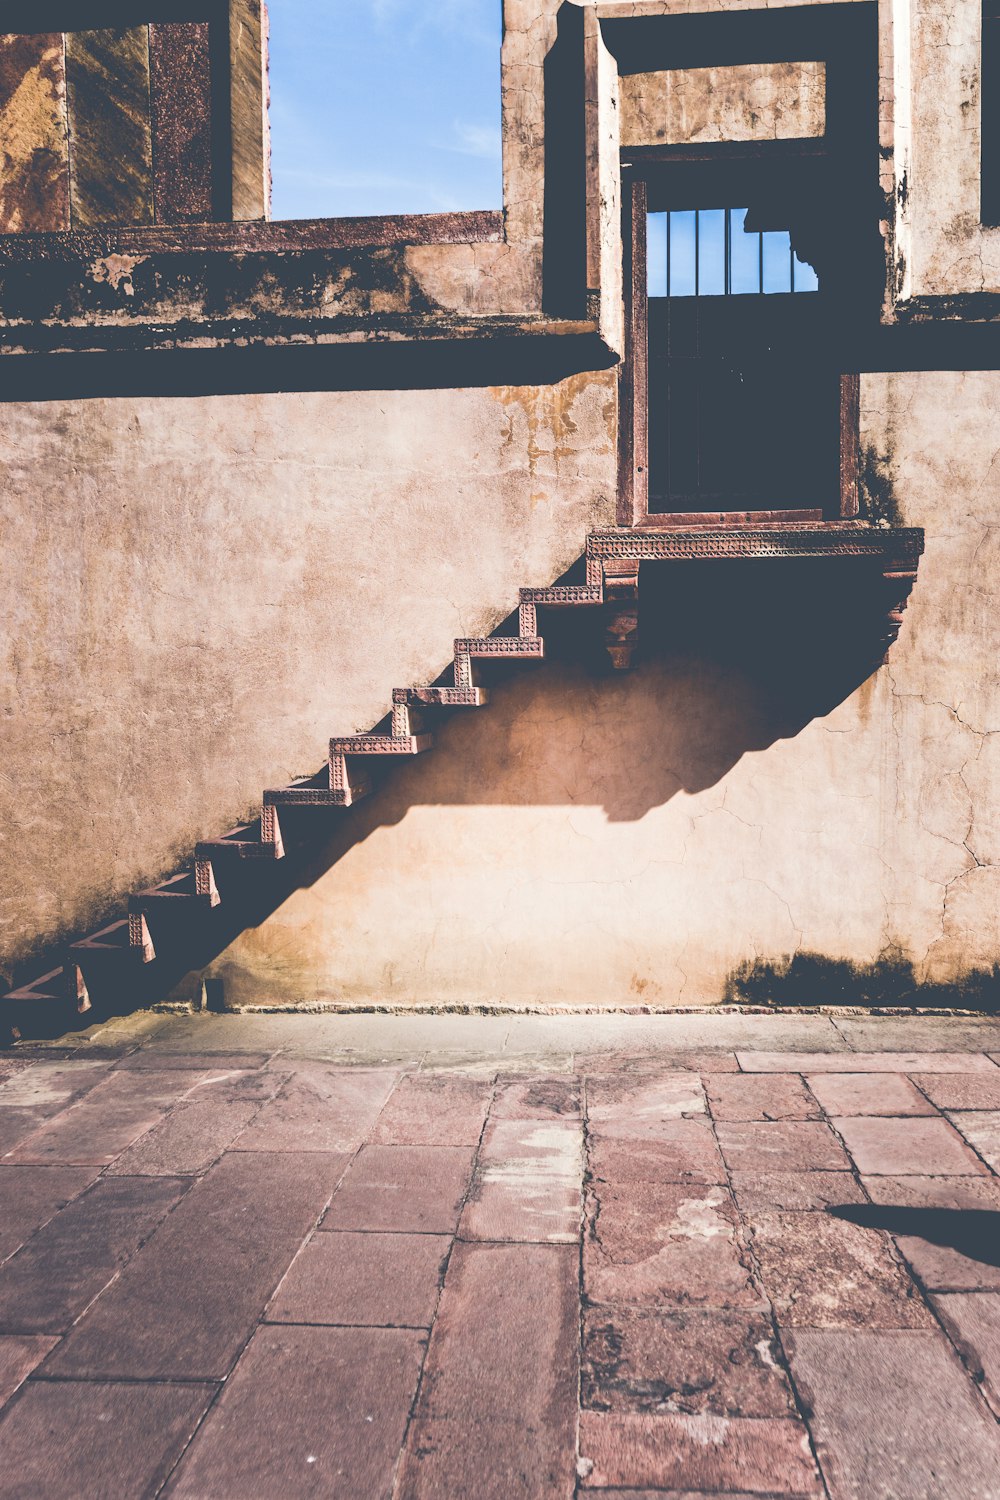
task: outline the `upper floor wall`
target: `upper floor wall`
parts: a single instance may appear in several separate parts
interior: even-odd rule
[[[502,71],[504,214],[429,216],[420,220],[267,224],[266,11],[262,0],[200,0],[202,21],[169,0],[135,0],[135,27],[114,33],[99,29],[110,0],[93,0],[71,14],[95,22],[91,32],[36,29],[67,14],[61,0],[23,7],[21,31],[0,38],[0,227],[0,321],[8,351],[427,338],[476,338],[533,333],[585,337],[612,359],[623,349],[622,153],[644,145],[829,136],[835,108],[830,58],[841,48],[841,107],[844,43],[863,18],[873,44],[854,64],[866,111],[850,171],[871,234],[882,236],[883,323],[913,318],[976,321],[1000,316],[1000,230],[981,223],[981,0],[806,0],[795,5],[741,0],[504,0]],[[222,72],[215,36],[227,38]]]

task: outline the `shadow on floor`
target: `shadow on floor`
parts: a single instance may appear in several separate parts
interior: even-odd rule
[[[845,1205],[828,1208],[828,1212],[838,1218],[863,1227],[883,1230],[896,1235],[919,1238],[936,1245],[953,1250],[970,1259],[991,1267],[1000,1267],[1000,1212],[984,1210],[968,1210],[870,1205]]]

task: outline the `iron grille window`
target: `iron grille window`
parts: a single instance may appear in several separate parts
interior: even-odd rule
[[[746,209],[722,208],[652,212],[647,217],[648,296],[673,297],[783,294],[818,291],[818,280],[813,267],[796,257],[788,231],[745,230]],[[997,6],[1000,16],[1000,0],[988,0]]]

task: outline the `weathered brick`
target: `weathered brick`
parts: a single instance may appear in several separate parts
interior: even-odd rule
[[[584,1244],[584,1272],[586,1293],[593,1302],[655,1306],[691,1306],[740,1307],[760,1305],[761,1300],[738,1237],[736,1212],[730,1193],[724,1188],[629,1182],[619,1186],[603,1184],[588,1193],[588,1231]]]
[[[439,1294],[444,1262],[452,1242],[450,1236],[343,1232],[318,1234],[304,1246],[286,1274],[267,1313],[268,1321],[279,1323],[318,1324],[382,1327],[430,1327]]]
[[[409,1330],[282,1327],[266,1326],[257,1331],[184,1459],[169,1493],[178,1500],[246,1500],[250,1496],[276,1497],[387,1496],[417,1385],[423,1354],[423,1335]]]

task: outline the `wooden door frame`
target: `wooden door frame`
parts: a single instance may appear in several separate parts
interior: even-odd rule
[[[646,223],[648,192],[646,178],[638,174],[623,181],[623,223],[625,243],[625,354],[620,377],[620,412],[619,475],[616,524],[630,529],[665,530],[691,523],[691,518],[649,512],[649,476],[647,246]],[[859,513],[860,425],[860,374],[856,371],[840,373],[839,432],[839,520],[855,519]],[[770,524],[797,519],[794,510],[743,512],[729,524]]]

